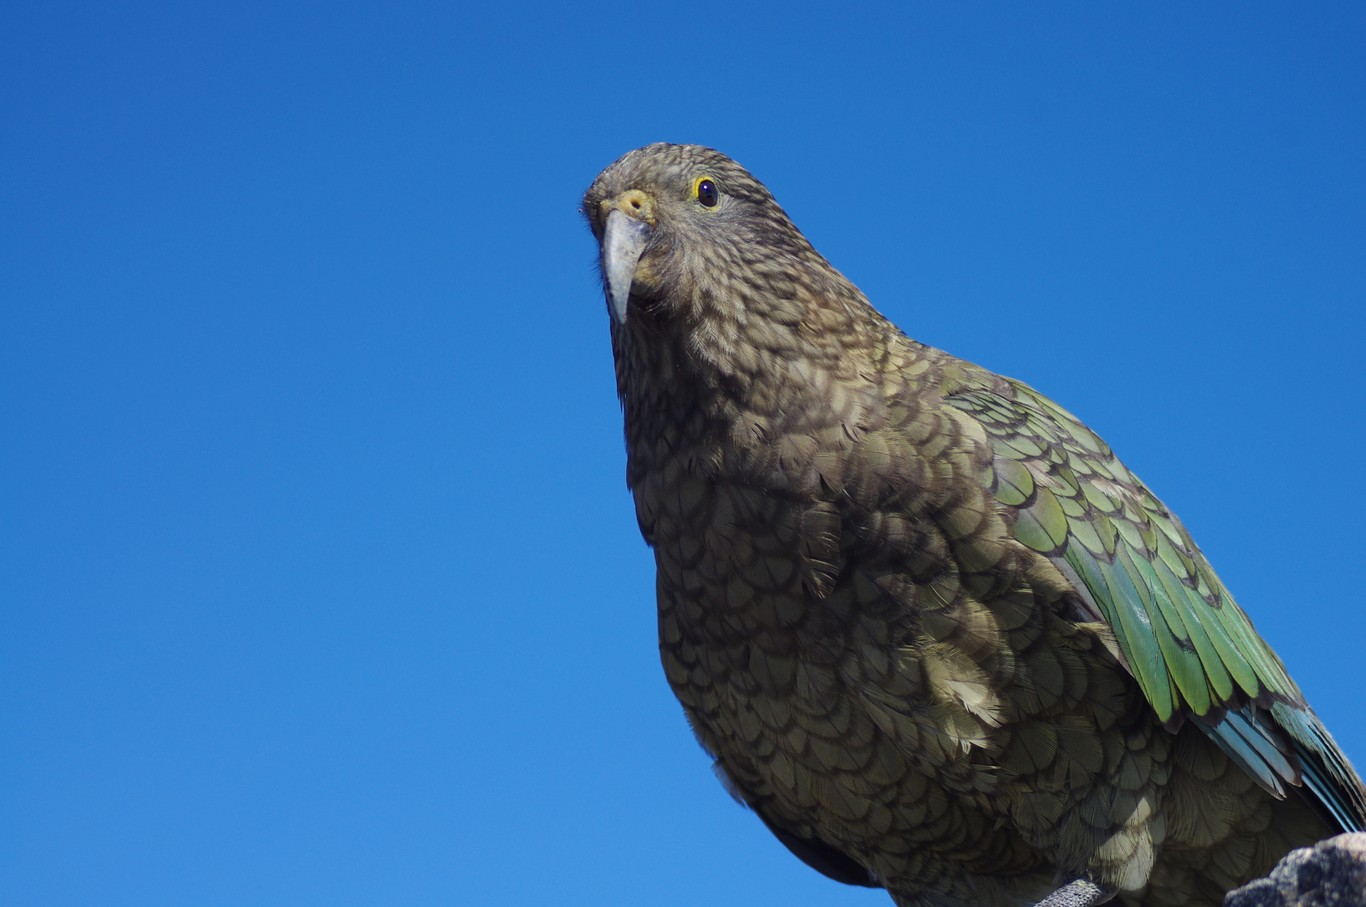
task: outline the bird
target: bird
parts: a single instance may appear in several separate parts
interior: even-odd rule
[[[724,786],[802,861],[839,882],[885,889],[898,906],[1219,905],[1226,891],[1266,872],[1288,849],[1366,825],[1366,788],[1278,658],[1253,627],[1176,516],[1077,418],[1033,388],[911,339],[891,323],[809,243],[763,184],[723,152],[697,145],[656,143],[630,151],[598,174],[580,208],[596,241],[625,436],[626,476],[639,528],[655,559],[659,646],[664,675]]]

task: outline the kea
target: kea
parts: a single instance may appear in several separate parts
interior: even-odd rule
[[[1275,654],[1256,632],[1175,515],[1079,419],[1031,388],[907,338],[813,248],[760,181],[719,151],[692,145],[655,144],[627,153],[596,177],[581,205],[598,245],[636,517],[656,562],[659,647],[668,682],[726,787],[802,861],[841,882],[885,888],[897,905],[1217,905],[1226,891],[1264,872],[1293,847],[1366,825],[1366,789]]]

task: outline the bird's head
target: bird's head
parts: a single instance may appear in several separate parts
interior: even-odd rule
[[[818,257],[765,188],[735,161],[715,150],[701,146],[657,143],[630,152],[604,170],[585,193],[581,208],[600,246],[600,265],[609,311],[616,326],[624,325],[636,311],[695,323],[707,316],[706,308],[735,307],[737,300],[783,296],[782,275],[798,272],[801,260]]]

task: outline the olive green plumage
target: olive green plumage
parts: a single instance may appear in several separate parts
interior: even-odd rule
[[[627,473],[641,530],[656,555],[661,658],[668,680],[730,787],[798,857],[842,881],[885,886],[899,905],[1029,904],[1078,879],[1049,903],[1094,903],[1113,893],[1126,905],[1218,904],[1224,891],[1266,870],[1287,849],[1366,822],[1366,791],[1275,656],[1228,594],[1175,516],[1082,423],[1035,391],[904,337],[810,246],[761,184],[720,152],[694,146],[654,145],[629,153],[602,173],[584,197],[583,210],[599,243],[628,451]]]

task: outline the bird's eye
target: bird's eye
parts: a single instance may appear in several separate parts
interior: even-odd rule
[[[701,177],[695,181],[693,189],[695,198],[705,207],[712,208],[719,203],[719,191],[711,178]]]

